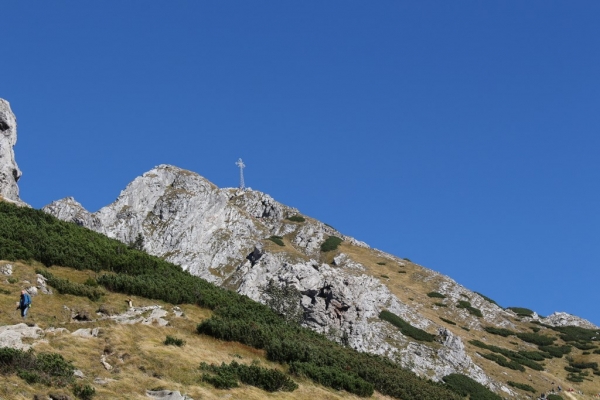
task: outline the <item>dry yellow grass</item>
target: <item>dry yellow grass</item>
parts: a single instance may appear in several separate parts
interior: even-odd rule
[[[516,351],[520,350],[537,351],[537,347],[524,342],[513,336],[506,338],[475,329],[468,331],[461,328],[467,322],[464,317],[448,308],[434,306],[441,299],[429,298],[426,294],[437,289],[439,278],[435,277],[424,268],[407,260],[390,259],[376,250],[350,245],[344,241],[337,251],[326,253],[327,261],[331,262],[336,255],[343,252],[367,268],[366,273],[378,278],[387,286],[389,290],[403,302],[412,306],[425,317],[447,328],[455,335],[460,336],[474,362],[484,368],[485,372],[499,382],[505,383],[511,381],[527,384],[539,390],[540,393],[560,385],[564,388],[572,388],[585,394],[576,398],[592,398],[592,394],[600,394],[600,377],[594,376],[594,380],[577,383],[566,381],[567,373],[564,368],[568,363],[567,356],[559,359],[544,360],[545,370],[540,372],[526,368],[525,373],[502,367],[494,362],[479,356],[476,352],[490,352],[467,343],[471,340],[480,340],[488,344]],[[531,331],[532,327],[541,328],[540,334],[558,337],[555,331],[515,319],[516,331]],[[569,355],[574,361],[595,362],[600,363],[600,355],[596,354],[583,355],[581,350],[574,348]],[[532,394],[513,388],[523,399]],[[440,316],[453,321],[458,325],[452,325],[441,320]],[[563,346],[562,340],[558,339],[555,344]]]
[[[267,361],[264,356],[264,352],[241,344],[222,341],[195,334],[197,324],[210,316],[210,311],[191,305],[181,305],[184,317],[176,317],[171,312],[167,318],[171,322],[166,327],[142,325],[122,325],[109,320],[86,322],[71,321],[71,312],[65,310],[65,306],[72,310],[86,310],[94,319],[100,306],[118,313],[126,312],[128,296],[109,292],[100,302],[92,302],[86,298],[59,294],[34,296],[27,324],[36,324],[42,328],[65,328],[72,332],[80,328],[101,327],[98,338],[84,338],[73,336],[69,333],[46,334],[42,341],[36,341],[34,347],[36,352],[54,352],[73,362],[86,376],[81,383],[88,383],[95,387],[98,399],[147,399],[145,389],[163,389],[178,390],[196,399],[221,399],[228,394],[230,399],[295,399],[304,400],[327,399],[359,399],[355,396],[316,385],[310,381],[295,379],[300,388],[291,393],[280,392],[268,393],[260,389],[246,385],[230,390],[219,390],[201,381],[200,363],[228,363],[232,361],[248,364],[258,362],[260,366],[284,370],[283,366]],[[13,276],[18,281],[10,283],[4,279],[0,279],[0,325],[10,325],[23,322],[19,314],[13,311],[21,289],[30,286],[23,281],[35,282],[35,268],[44,268],[39,264],[28,265],[16,261]],[[0,387],[0,399],[32,399],[34,394],[69,393],[68,388],[63,389],[49,388],[42,385],[29,385],[15,375],[2,377],[3,383]],[[67,268],[53,267],[49,269],[55,276],[81,283],[94,274],[89,271],[77,271]],[[161,305],[170,312],[173,305],[133,296],[133,306]],[[167,334],[185,340],[184,347],[163,345]],[[103,354],[114,368],[108,372],[100,361]],[[95,377],[107,381],[105,385],[94,383]],[[374,394],[376,399],[390,399],[379,394]]]
[[[145,399],[145,389],[161,388],[181,391],[196,399],[217,399],[229,394],[231,399],[353,399],[357,397],[344,392],[339,392],[316,385],[309,381],[295,379],[301,387],[292,393],[268,393],[256,388],[244,385],[232,390],[218,390],[200,380],[202,372],[198,369],[200,362],[215,363],[237,361],[243,363],[259,362],[263,366],[283,370],[283,366],[266,361],[263,352],[240,344],[221,341],[194,333],[197,324],[211,315],[210,311],[191,305],[182,305],[183,319],[169,315],[170,326],[120,325],[108,320],[89,322],[74,322],[71,318],[71,310],[82,310],[95,317],[100,306],[114,313],[126,312],[128,296],[109,292],[100,302],[93,302],[85,298],[66,295],[39,295],[33,299],[34,304],[27,322],[37,324],[43,329],[51,327],[63,327],[71,331],[84,327],[101,327],[101,335],[97,338],[84,339],[65,334],[48,335],[34,346],[37,351],[51,351],[61,354],[86,374],[84,381],[96,387],[98,398],[118,398]],[[498,382],[514,381],[530,385],[540,392],[558,386],[582,391],[584,395],[572,394],[576,399],[592,399],[591,394],[600,392],[599,378],[579,383],[567,382],[564,367],[569,364],[566,357],[544,361],[545,371],[539,372],[526,368],[525,372],[511,370],[479,356],[476,352],[489,352],[468,343],[474,339],[511,350],[536,350],[535,346],[530,345],[512,336],[506,338],[475,329],[467,331],[460,328],[466,321],[450,308],[436,307],[437,299],[428,297],[427,293],[437,288],[436,278],[431,278],[425,268],[411,262],[387,258],[377,251],[342,243],[339,250],[324,254],[322,261],[329,262],[342,251],[367,268],[367,273],[379,278],[402,301],[410,304],[426,317],[446,327],[461,338],[473,360]],[[35,284],[35,268],[45,268],[40,264],[12,263],[15,267],[11,281],[0,279],[0,324],[21,323],[21,318],[14,309],[21,289],[28,286],[25,281]],[[29,385],[16,376],[8,376],[0,388],[0,399],[31,399],[34,393],[61,392],[38,385]],[[76,271],[69,268],[53,267],[48,270],[56,276],[81,283],[95,274],[90,271]],[[295,250],[289,238],[284,237],[285,248],[266,240],[265,245],[269,251],[283,251],[306,258]],[[600,354],[583,355],[583,351],[574,348],[570,356],[575,361],[600,362]],[[541,334],[557,336],[556,332],[514,319],[518,331],[531,331],[532,327],[541,328]],[[132,300],[135,306],[161,305],[170,312],[172,305],[133,296]],[[185,340],[186,344],[181,347],[163,345],[166,334]],[[106,355],[108,362],[116,368],[107,372],[100,362],[102,354]],[[93,383],[94,377],[109,380],[105,386]],[[453,325],[440,321],[440,316],[458,323]],[[524,399],[529,393],[514,389]],[[381,399],[389,398],[376,393],[374,398]],[[555,344],[564,344],[560,339]]]

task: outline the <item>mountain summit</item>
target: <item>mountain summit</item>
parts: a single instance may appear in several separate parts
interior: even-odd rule
[[[255,190],[221,189],[196,173],[168,165],[159,165],[131,182],[113,203],[92,214],[71,197],[56,201],[43,208],[47,213],[89,228],[180,265],[191,273],[273,307],[290,319],[297,315],[303,325],[358,350],[387,356],[422,376],[438,380],[452,372],[467,375],[498,392],[513,393],[514,389],[503,384],[502,379],[478,354],[478,348],[470,343],[485,338],[490,329],[523,330],[522,324],[536,323],[551,326],[578,326],[597,329],[593,324],[577,317],[559,314],[544,318],[520,309],[504,309],[484,296],[466,289],[450,278],[406,260],[371,248],[367,245],[301,213],[297,209],[280,204],[268,195]],[[273,289],[295,294],[277,303],[273,296]],[[402,330],[390,323],[385,315],[396,317],[410,328]],[[522,352],[529,346],[525,341]]]

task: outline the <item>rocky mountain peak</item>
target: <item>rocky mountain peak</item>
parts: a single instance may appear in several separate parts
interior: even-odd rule
[[[19,189],[17,183],[22,174],[16,163],[13,147],[15,146],[17,139],[17,127],[16,118],[11,109],[9,102],[0,98],[0,196],[6,200],[18,203],[23,205],[19,197]]]

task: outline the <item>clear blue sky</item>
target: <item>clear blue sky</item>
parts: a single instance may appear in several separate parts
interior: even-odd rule
[[[17,161],[24,174],[20,183],[22,198],[37,208],[62,197],[73,196],[92,212],[113,201],[131,179],[164,162],[198,172],[222,188],[238,184],[238,170],[234,163],[241,156],[246,163],[246,184],[380,249],[437,270],[507,306],[529,307],[543,315],[565,310],[599,324],[600,245],[600,2],[496,1],[479,2],[315,1],[243,1],[209,2],[191,1],[21,2],[0,0],[2,18],[2,60],[0,64],[0,97],[9,100],[18,119]]]

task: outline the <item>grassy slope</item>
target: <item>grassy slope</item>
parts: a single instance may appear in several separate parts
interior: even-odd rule
[[[46,266],[69,265],[80,271],[92,271],[103,274],[99,280],[116,292],[142,295],[148,298],[161,299],[177,304],[196,304],[215,311],[202,325],[211,322],[212,332],[204,331],[214,336],[247,343],[258,349],[267,349],[269,359],[277,360],[284,365],[295,360],[305,362],[306,371],[319,374],[319,379],[330,382],[329,372],[353,386],[352,380],[362,381],[359,375],[373,384],[376,389],[392,394],[397,398],[442,398],[453,399],[458,397],[442,385],[421,379],[384,359],[358,352],[327,341],[324,337],[304,328],[288,325],[268,308],[245,297],[216,287],[199,278],[191,276],[178,267],[144,253],[127,249],[123,244],[78,226],[60,221],[40,211],[0,203],[0,259],[29,259],[41,261]],[[53,319],[61,312],[55,308]],[[165,367],[158,363],[161,370]]]
[[[420,313],[434,321],[446,326],[449,330],[462,337],[468,351],[477,364],[483,367],[487,373],[500,382],[514,381],[529,384],[540,391],[550,389],[552,381],[563,386],[582,390],[586,393],[598,393],[600,389],[598,382],[600,377],[592,375],[591,379],[577,384],[565,381],[566,373],[564,367],[568,365],[566,357],[544,361],[547,371],[539,372],[528,369],[523,373],[504,368],[491,361],[482,358],[475,353],[483,351],[467,342],[474,339],[512,350],[536,350],[535,346],[530,345],[513,336],[505,338],[474,329],[468,332],[459,327],[467,322],[463,314],[449,308],[441,308],[434,305],[439,299],[426,297],[426,293],[436,289],[435,282],[428,278],[426,270],[415,264],[403,261],[404,266],[400,268],[397,262],[381,256],[373,250],[342,244],[339,249],[367,267],[372,275],[377,277],[388,276],[382,280],[399,299],[418,308]],[[582,350],[574,349],[570,355],[574,361],[600,361],[600,355],[595,354],[584,355]],[[210,311],[204,310],[197,318],[187,326],[188,331],[181,335],[192,335],[196,340],[204,337],[193,336],[193,331],[196,324],[211,315]],[[530,332],[534,325],[515,319],[516,331]],[[255,353],[262,354],[262,350],[257,350],[234,343],[224,343],[225,347],[239,346]],[[81,272],[65,269],[67,275],[72,278],[73,274],[89,274],[82,276],[82,282],[91,272]],[[288,238],[284,238],[285,248],[273,245],[274,249],[281,251],[289,251],[290,243]],[[125,298],[115,294],[108,297],[116,296],[115,307],[124,307],[120,302]],[[456,326],[439,321],[440,316],[458,322]],[[61,313],[61,307],[55,308],[49,314],[52,319]],[[556,332],[542,327],[540,333],[555,336]],[[154,338],[154,346],[164,340],[164,336]],[[190,385],[190,382],[174,380],[178,385]],[[334,252],[324,253],[325,258],[333,258]],[[315,387],[306,381],[299,391],[306,386]],[[195,366],[201,361],[211,362],[211,359],[195,361]],[[94,240],[95,233],[90,232],[90,240]],[[194,306],[184,306],[197,310],[202,310]],[[399,269],[406,270],[405,274],[398,273]],[[79,303],[88,299],[76,298]],[[55,322],[48,320],[46,327]],[[52,272],[57,275],[57,269],[53,267]],[[231,357],[219,360],[232,361]],[[556,344],[564,344],[559,339]],[[320,394],[317,398],[327,398]],[[139,372],[133,370],[132,376]],[[291,394],[296,395],[301,392],[297,391]],[[328,392],[332,391],[327,389],[319,389]],[[195,314],[188,310],[188,315]],[[140,378],[132,381],[141,382]],[[257,389],[258,393],[267,394]],[[332,261],[324,258],[324,262]],[[187,341],[187,336],[181,336]],[[519,392],[524,396],[526,392]],[[204,338],[210,341],[215,339]],[[4,296],[0,294],[0,300]]]
[[[560,385],[564,388],[573,388],[589,395],[600,393],[600,376],[593,375],[590,370],[589,380],[579,383],[566,381],[567,373],[563,367],[568,366],[568,356],[576,362],[600,362],[600,354],[593,354],[593,350],[584,356],[584,351],[574,347],[569,355],[544,361],[545,371],[535,371],[529,368],[522,372],[511,370],[479,356],[476,352],[488,352],[469,343],[472,340],[479,340],[489,344],[515,351],[523,350],[528,351],[537,350],[536,346],[523,341],[514,336],[503,337],[475,329],[466,332],[461,326],[467,325],[472,316],[464,318],[464,313],[449,307],[438,307],[433,304],[441,300],[436,298],[430,298],[426,294],[437,289],[436,280],[431,278],[426,269],[412,262],[402,261],[403,267],[396,261],[385,258],[375,251],[346,244],[341,244],[340,251],[366,266],[370,274],[376,277],[387,276],[382,282],[402,301],[413,306],[424,316],[438,323],[462,338],[468,352],[476,363],[484,369],[486,373],[498,381],[506,383],[510,381],[528,384],[540,392],[549,390],[554,386]],[[513,318],[517,332],[532,332],[532,328],[540,328],[539,334],[557,337],[555,345],[565,345],[556,331],[523,321],[519,318]],[[532,393],[511,388],[524,398]],[[440,320],[440,316],[457,323],[453,325]],[[407,273],[398,273],[399,269]],[[592,398],[590,397],[579,397],[575,398]],[[600,342],[595,343],[600,347]]]
[[[268,393],[248,385],[225,391],[216,389],[200,380],[201,373],[198,369],[200,362],[217,363],[235,361],[248,364],[256,360],[262,367],[285,369],[280,365],[266,360],[264,352],[238,343],[221,341],[195,333],[197,324],[212,315],[210,311],[193,305],[181,305],[185,317],[177,318],[171,312],[167,318],[170,322],[169,326],[121,325],[111,321],[77,322],[70,319],[70,312],[63,308],[86,311],[94,317],[100,305],[117,313],[127,311],[126,299],[131,297],[135,306],[160,305],[170,312],[173,306],[164,302],[116,293],[108,293],[100,302],[93,302],[84,297],[56,294],[50,295],[40,294],[33,298],[33,306],[27,322],[45,329],[50,327],[65,328],[72,332],[81,328],[101,327],[101,335],[97,338],[81,338],[65,334],[48,334],[34,346],[36,352],[48,351],[61,354],[87,375],[83,381],[92,384],[96,389],[98,398],[123,398],[123,392],[131,399],[147,399],[144,389],[161,388],[181,391],[196,399],[215,399],[231,393],[233,399],[358,399],[357,396],[315,385],[309,380],[293,378],[301,386],[292,393]],[[0,325],[10,325],[22,322],[21,317],[13,310],[21,289],[27,285],[24,281],[35,282],[35,268],[45,268],[38,263],[9,262],[15,267],[13,275],[17,282],[10,284],[6,278],[0,280]],[[68,389],[49,388],[42,385],[30,385],[13,375],[1,378],[7,383],[0,385],[0,398],[21,399],[31,399],[35,393],[69,393]],[[55,276],[82,283],[95,273],[54,266],[50,269]],[[183,347],[167,346],[163,344],[167,334],[187,341]],[[100,364],[100,356],[109,351],[107,361],[116,368],[109,372]],[[92,383],[95,377],[116,380],[104,386]],[[390,399],[376,393],[374,399]],[[0,265],[8,263],[0,260]]]

